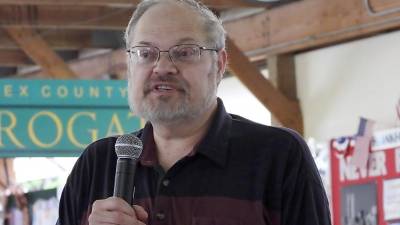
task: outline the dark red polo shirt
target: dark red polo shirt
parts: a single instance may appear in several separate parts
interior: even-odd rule
[[[163,171],[157,162],[156,153],[151,124],[146,124],[145,128],[135,133],[143,140],[144,148],[135,174],[135,193],[134,202],[144,207],[149,214],[148,225],[330,225],[330,216],[327,198],[317,170],[308,148],[300,136],[291,130],[261,125],[237,116],[226,113],[221,100],[218,100],[218,108],[207,134],[197,145],[193,152],[180,160],[167,171]],[[69,177],[61,198],[59,224],[66,225],[87,224],[87,217],[94,201],[112,196],[116,161],[114,149],[116,138],[110,137],[95,142],[88,147],[79,159]]]

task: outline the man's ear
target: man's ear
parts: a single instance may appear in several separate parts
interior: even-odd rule
[[[222,79],[226,69],[227,63],[227,53],[225,49],[221,49],[218,53],[218,57],[217,62],[218,69],[217,73],[218,79],[218,84]]]

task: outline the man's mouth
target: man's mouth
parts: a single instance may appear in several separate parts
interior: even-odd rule
[[[186,93],[188,89],[186,84],[182,81],[176,80],[177,81],[172,80],[171,82],[165,81],[157,81],[151,82],[151,81],[145,84],[144,89],[144,95],[150,94],[152,92],[163,95],[166,94],[172,94],[176,92],[178,92],[182,94]]]
[[[162,91],[169,91],[174,89],[174,88],[168,85],[162,84],[161,85],[157,85],[155,86],[155,90]]]

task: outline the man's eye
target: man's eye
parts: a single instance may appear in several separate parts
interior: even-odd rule
[[[175,58],[179,60],[189,60],[193,59],[193,57],[197,55],[196,50],[194,48],[186,47],[187,48],[182,48],[177,50],[173,52],[174,58]]]
[[[195,50],[192,48],[183,48],[185,49],[180,49],[178,54],[180,55],[178,56],[185,57],[189,57],[195,55]]]
[[[149,58],[151,56],[151,52],[147,50],[142,50],[138,51],[138,56],[141,58]]]

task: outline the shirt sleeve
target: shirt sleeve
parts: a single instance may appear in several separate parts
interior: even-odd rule
[[[302,138],[298,134],[291,130],[287,130],[292,134],[293,138],[290,147],[290,152],[285,171],[284,184],[283,182],[282,215],[281,220],[283,225],[331,225],[331,219],[328,200],[317,168],[307,145]]]
[[[67,180],[61,195],[59,207],[59,217],[56,225],[79,225],[88,224],[87,219],[89,214],[88,197],[88,191],[90,179],[90,162],[88,159],[88,149],[86,149],[79,159],[78,159],[73,168]]]
[[[75,164],[65,184],[60,200],[58,225],[84,225],[88,224],[88,217],[91,212],[91,208],[92,204],[95,200],[102,199],[112,196],[113,190],[115,172],[116,156],[114,146],[117,137],[110,137],[95,141],[86,148]]]

